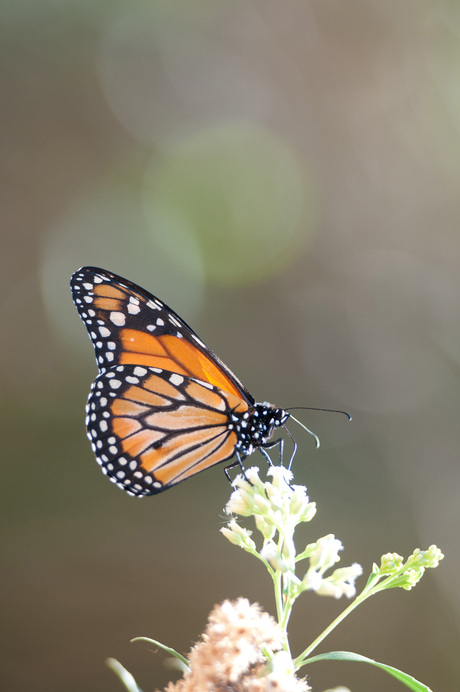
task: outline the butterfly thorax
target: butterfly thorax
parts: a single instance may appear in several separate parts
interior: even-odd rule
[[[274,430],[284,424],[289,417],[289,413],[280,408],[277,408],[266,402],[262,403],[256,403],[243,413],[237,411],[233,411],[230,417],[230,425],[235,432],[237,437],[236,449],[243,455],[250,455],[254,450],[268,442],[272,435]]]

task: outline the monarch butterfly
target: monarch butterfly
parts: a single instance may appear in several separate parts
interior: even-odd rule
[[[99,373],[92,385],[86,408],[87,433],[98,463],[110,480],[133,496],[145,496],[158,493],[203,470],[236,456],[236,465],[258,448],[270,460],[265,449],[278,443],[269,441],[275,429],[284,425],[291,414],[268,403],[258,403],[232,372],[172,309],[140,287],[108,271],[93,267],[83,267],[71,277],[72,297],[95,349]]]

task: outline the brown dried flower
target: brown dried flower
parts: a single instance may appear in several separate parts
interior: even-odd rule
[[[304,680],[299,680],[295,675],[291,659],[288,653],[283,650],[282,643],[283,636],[280,628],[273,618],[262,610],[259,605],[250,603],[247,599],[241,598],[234,602],[226,600],[222,605],[216,606],[210,615],[207,626],[201,640],[192,649],[189,656],[189,669],[180,681],[168,685],[165,692],[307,692],[311,689]]]

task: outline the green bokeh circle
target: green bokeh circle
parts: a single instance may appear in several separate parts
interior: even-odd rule
[[[308,240],[315,225],[317,205],[317,187],[311,174],[285,141],[263,128],[228,125],[203,131],[177,143],[153,161],[145,180],[145,202],[149,227],[154,238],[170,258],[172,263],[181,265],[184,271],[200,275],[208,282],[227,285],[250,282],[282,270],[298,250],[300,244]]]

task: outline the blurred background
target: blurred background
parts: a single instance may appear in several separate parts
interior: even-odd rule
[[[319,451],[304,430],[290,425],[299,445],[294,477],[318,504],[318,516],[299,539],[306,543],[331,532],[344,542],[341,565],[360,562],[366,574],[384,551],[407,554],[436,542],[447,558],[412,591],[384,593],[355,612],[321,648],[352,650],[406,670],[438,692],[459,689],[459,571],[460,321],[460,6],[452,0],[373,0],[269,1],[213,0],[92,3],[79,0],[15,0],[1,4],[1,246],[0,257],[2,589],[1,690],[38,692],[121,691],[121,684],[103,662],[113,655],[133,673],[143,691],[161,688],[178,675],[165,665],[165,655],[128,642],[133,636],[151,636],[185,653],[199,636],[214,603],[244,595],[273,613],[272,591],[265,570],[218,534],[230,489],[220,466],[154,498],[132,499],[105,480],[95,463],[84,431],[84,404],[96,369],[92,348],[69,295],[69,275],[83,264],[99,265],[137,282],[172,306],[239,376],[257,399],[285,407],[298,405],[347,409],[354,417],[304,411],[299,417],[322,438]],[[314,691],[345,683],[355,692],[403,689],[381,671],[347,663],[321,663],[307,670]],[[298,654],[348,604],[307,594],[298,603],[291,629],[293,651]]]

